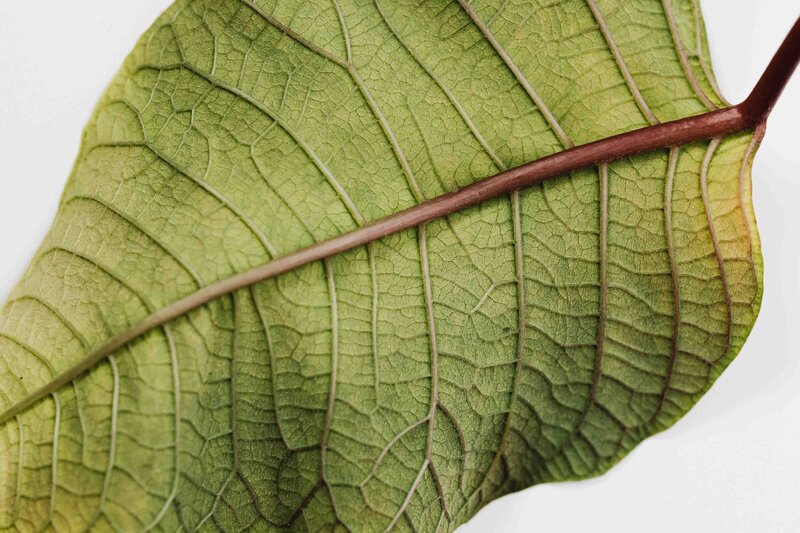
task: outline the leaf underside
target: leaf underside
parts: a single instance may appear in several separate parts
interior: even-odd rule
[[[761,258],[750,198],[750,165],[758,137],[745,133],[641,155],[564,176],[236,291],[145,334],[0,427],[0,527],[21,531],[140,530],[453,530],[495,497],[539,483],[596,476],[617,462],[644,438],[669,426],[690,408],[737,353],[754,322],[760,301]],[[52,229],[0,315],[0,412],[7,410],[103,345],[113,335],[205,285],[530,160],[610,135],[724,106],[715,88],[697,0],[376,0],[179,0],[146,32],[102,98],[89,125]]]

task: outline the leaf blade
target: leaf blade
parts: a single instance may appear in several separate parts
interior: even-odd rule
[[[469,516],[492,496],[486,490],[501,493],[536,480],[580,476],[603,469],[618,458],[617,451],[595,448],[610,435],[617,436],[613,427],[621,416],[627,420],[622,425],[647,421],[649,415],[622,408],[618,402],[624,392],[618,392],[616,398],[604,396],[610,387],[622,387],[627,380],[639,381],[630,388],[634,393],[652,387],[661,397],[660,384],[653,384],[653,370],[632,365],[617,354],[615,365],[607,369],[611,377],[601,374],[599,365],[593,364],[596,354],[605,355],[605,349],[597,350],[595,327],[590,326],[602,316],[593,305],[598,296],[595,281],[599,255],[591,251],[600,245],[596,225],[603,215],[597,212],[599,188],[598,173],[590,171],[525,191],[517,201],[511,198],[496,200],[431,223],[431,246],[436,247],[431,259],[427,259],[428,234],[426,229],[419,230],[424,236],[415,235],[413,230],[373,243],[372,248],[354,249],[320,265],[310,265],[258,285],[248,299],[233,291],[230,301],[215,301],[169,325],[181,329],[177,341],[171,339],[166,327],[162,331],[153,330],[129,349],[141,351],[138,359],[132,354],[131,360],[147,360],[153,368],[147,372],[156,385],[150,391],[137,393],[138,401],[145,400],[151,409],[168,399],[166,391],[173,390],[173,406],[179,397],[195,403],[194,393],[181,391],[173,371],[171,381],[165,380],[162,368],[169,358],[174,361],[177,344],[200,361],[180,361],[194,367],[193,370],[181,369],[180,374],[195,382],[186,390],[204,389],[205,399],[216,405],[199,409],[195,404],[193,415],[202,419],[211,414],[218,419],[199,430],[191,418],[178,422],[166,422],[169,414],[157,409],[149,414],[161,421],[160,442],[137,443],[139,451],[131,454],[144,462],[160,465],[161,474],[149,479],[131,478],[133,481],[106,485],[121,495],[139,494],[137,501],[146,502],[137,514],[117,508],[101,518],[113,527],[136,524],[137,516],[152,518],[141,522],[138,528],[163,520],[159,525],[173,524],[188,520],[196,523],[218,515],[222,523],[241,526],[261,522],[274,526],[290,525],[301,516],[317,525],[337,520],[353,522],[355,516],[370,516],[364,523],[385,525],[410,523],[429,529],[450,518],[444,507],[436,515],[431,502],[455,499],[453,525]],[[185,201],[176,202],[171,193],[156,196],[170,208],[194,214],[169,219],[173,225],[177,219],[186,230],[175,233],[193,235],[192,221],[215,220],[214,230],[236,226],[224,233],[228,239],[213,239],[208,232],[212,249],[217,242],[224,253],[216,253],[211,261],[186,242],[160,245],[145,237],[154,235],[168,241],[172,237],[163,224],[160,230],[143,231],[144,237],[127,237],[126,245],[140,260],[156,258],[156,261],[126,264],[125,253],[110,253],[107,248],[115,246],[103,237],[86,242],[69,234],[69,224],[57,221],[68,230],[52,239],[70,241],[81,251],[61,245],[62,279],[69,279],[70,270],[75,268],[75,258],[82,256],[91,269],[114,272],[126,271],[115,283],[111,281],[91,293],[109,292],[113,286],[119,294],[127,283],[135,286],[126,289],[125,299],[112,294],[111,303],[99,305],[102,309],[95,313],[95,326],[87,329],[109,333],[120,329],[119,324],[135,322],[145,309],[176,298],[167,291],[177,289],[157,281],[145,290],[150,298],[158,299],[159,304],[121,304],[120,301],[135,300],[136,286],[148,286],[151,280],[181,279],[180,287],[216,279],[259,263],[282,247],[320,237],[298,224],[283,237],[278,231],[273,245],[265,230],[272,227],[280,210],[264,212],[248,196],[254,196],[235,186],[228,195],[216,190],[226,184],[226,175],[233,175],[233,170],[226,168],[223,150],[219,155],[219,173],[209,160],[207,167],[197,164],[197,155],[185,151],[196,148],[202,156],[204,149],[201,137],[191,130],[195,120],[206,120],[212,127],[226,121],[219,109],[237,109],[236,106],[248,104],[244,111],[230,113],[239,119],[238,127],[252,120],[271,136],[277,129],[284,132],[277,140],[269,139],[273,149],[292,139],[305,154],[302,168],[314,169],[314,183],[330,183],[322,157],[313,155],[303,146],[288,121],[273,118],[279,116],[275,110],[272,115],[264,110],[268,107],[231,84],[216,77],[222,74],[213,74],[224,63],[216,58],[210,67],[211,74],[193,66],[173,72],[176,63],[168,62],[164,73],[151,65],[143,70],[133,65],[102,105],[92,131],[86,137],[107,135],[109,143],[121,143],[117,135],[130,127],[132,119],[124,107],[116,106],[116,92],[142,104],[140,109],[131,109],[135,119],[143,124],[141,139],[133,133],[134,142],[145,140],[143,147],[128,146],[130,139],[123,137],[124,146],[108,148],[109,152],[99,161],[90,160],[93,150],[83,154],[85,166],[76,175],[70,186],[75,187],[79,196],[97,195],[96,176],[121,173],[122,176],[101,192],[117,203],[121,193],[123,205],[134,208],[138,215],[126,215],[128,219],[150,220],[150,224],[164,217],[164,212],[154,212],[149,218],[143,215],[151,201],[141,191],[124,191],[131,180],[140,180],[138,184],[145,191],[152,193],[152,184],[180,184],[179,190],[188,193]],[[672,165],[664,153],[637,156],[611,165],[616,193],[610,194],[617,204],[614,212],[623,215],[618,221],[618,236],[627,231],[632,236],[615,243],[617,258],[636,253],[625,243],[652,244],[653,228],[664,227],[663,213],[649,206],[666,203],[657,198],[667,193],[658,190]],[[282,441],[271,453],[281,458],[281,467],[258,465],[255,462],[247,469],[235,466],[241,463],[240,432],[231,428],[251,424],[251,420],[239,419],[241,412],[235,408],[238,376],[241,383],[247,375],[237,373],[241,366],[235,362],[239,354],[248,351],[237,347],[243,335],[251,340],[250,352],[245,365],[262,378],[257,383],[272,381],[272,413],[265,398],[255,395],[266,409],[247,408],[247,415],[258,413],[265,421],[263,427],[251,426],[250,436],[259,435],[253,442],[272,442],[277,434]],[[384,137],[381,152],[395,159],[391,172],[386,171],[393,186],[402,184],[406,191],[389,200],[388,205],[406,205],[421,197],[421,191],[437,190],[432,180],[416,187],[411,177],[420,174],[410,169],[414,160],[401,155],[399,137],[387,130],[385,115],[383,121],[354,79],[351,85],[365,97],[361,109],[370,111],[379,123],[371,128],[375,138]],[[674,275],[666,275],[656,268],[675,261],[630,261],[634,268],[617,262],[606,267],[612,269],[612,278],[623,279],[636,274],[635,267],[651,268],[653,277],[670,279],[631,285],[645,288],[645,298],[640,297],[641,317],[651,314],[650,306],[660,306],[669,301],[669,291],[675,291]],[[425,410],[419,412],[416,400],[425,389],[433,396],[436,380],[432,378],[439,371],[439,363],[422,363],[438,350],[430,349],[438,327],[443,330],[440,335],[449,349],[451,376],[463,381],[449,385],[449,407],[443,407],[440,415],[433,400]],[[402,408],[396,411],[394,421],[387,421],[381,434],[367,436],[369,443],[348,440],[345,435],[359,435],[349,418],[371,421],[361,427],[371,427],[379,422],[365,416],[363,404],[379,405],[380,376],[393,381],[394,399]],[[598,382],[588,389],[600,392],[599,400],[592,398],[596,392],[590,392],[581,412],[581,394],[570,390],[569,379],[565,383],[555,363],[534,360],[528,366],[519,361],[523,342],[511,347],[510,337],[521,337],[521,331],[530,329],[529,354],[536,354],[545,344],[544,356],[553,358],[552,351],[565,354],[562,359],[575,359],[572,377],[576,384],[585,384],[587,375]],[[227,445],[207,441],[199,447],[206,454],[211,447],[232,462],[225,472],[217,472],[208,461],[190,457],[182,473],[178,444],[182,434],[220,435],[219,439],[228,439]],[[323,203],[338,206],[329,219],[341,221],[330,225],[338,230],[360,223],[353,199],[349,203],[340,192],[361,187],[353,179],[347,185],[334,186],[324,198],[337,198]],[[526,397],[536,397],[542,414],[537,414],[530,401],[524,407],[531,411],[520,419],[540,419],[538,441],[543,449],[529,443],[518,432],[537,434],[537,429],[511,428],[512,405],[520,389]],[[729,173],[694,172],[706,176],[702,183],[709,183],[712,188],[701,191],[701,202],[708,214],[717,204],[730,204]],[[480,131],[477,120],[464,120],[466,104],[449,112],[471,138],[475,152],[484,152],[485,164],[497,164],[498,155],[491,157],[489,136],[474,135]],[[656,331],[618,320],[615,326],[618,339],[640,341],[657,352],[664,347]],[[292,489],[275,489],[278,494],[289,494],[292,503],[268,503],[275,493],[265,493],[262,486],[257,489],[250,478],[262,480],[270,475],[280,478],[282,471],[293,477]],[[217,488],[209,495],[199,488],[185,489],[182,500],[194,502],[180,512],[172,505],[181,476],[192,470],[195,479],[204,478]],[[349,354],[349,382],[342,385],[351,388],[346,401],[336,401],[334,393],[339,387],[335,378],[339,349],[328,348],[342,344],[354,352]],[[341,328],[342,338],[338,339],[339,327],[309,327],[314,324],[338,324],[332,280],[342,278],[349,288],[342,302],[349,310],[349,327]],[[392,456],[395,444],[424,451],[421,467],[402,465],[401,458]],[[175,33],[175,21],[151,32],[151,41],[164,40],[155,48],[161,53],[183,49],[165,35],[166,29]],[[382,457],[388,464],[377,465],[380,461],[376,459],[377,474],[370,477],[366,490],[353,475],[364,468],[369,457]],[[743,170],[753,150],[739,139],[720,164],[728,168],[738,152],[745,153],[739,165]],[[370,497],[361,500],[346,485],[358,486],[361,494],[391,492],[380,509],[369,509]],[[258,313],[258,302],[270,304],[270,309],[263,311],[262,333],[244,329],[243,316],[253,321]],[[432,437],[434,427],[445,427],[436,416],[448,419],[456,433],[450,433],[448,446]],[[482,404],[471,413],[459,406],[460,393],[469,387],[477,391],[471,399]],[[340,450],[331,466],[336,482],[328,482],[323,449],[331,445]],[[418,280],[403,279],[405,272],[430,270],[428,262],[438,261],[439,280],[424,274]],[[463,377],[469,374],[467,367],[486,355],[479,350],[497,351],[491,365],[472,368],[472,381]],[[558,282],[526,277],[523,272],[548,272],[540,266],[541,260],[560,270],[548,274]],[[334,76],[352,75],[347,68],[318,52],[327,48],[300,43],[340,69]],[[381,330],[381,316],[395,316],[387,323],[410,323],[404,325],[408,332]],[[259,362],[257,346],[269,347],[269,354],[278,353],[269,364],[269,372],[264,372],[264,361]],[[242,10],[231,10],[231,18],[224,27],[247,28],[247,22],[236,17],[241,17]],[[726,222],[726,234],[735,241],[742,237],[741,223]],[[546,140],[535,148],[542,151],[553,148],[553,138],[569,139],[556,133],[542,133]],[[515,320],[506,317],[508,309],[524,310],[513,314],[543,319],[530,325],[518,318]],[[731,345],[737,345],[752,318],[743,314],[738,323],[737,339]],[[479,313],[483,326],[471,326],[475,330],[465,337],[463,324]],[[464,265],[472,278],[469,287],[462,287],[456,282],[464,272],[451,265]],[[503,434],[515,435],[513,451],[499,452]],[[106,227],[101,234],[114,236],[122,230],[93,212]],[[365,380],[357,371],[360,362],[369,361],[374,373]],[[264,142],[257,129],[243,128],[240,134],[256,142]],[[403,489],[383,479],[380,471],[388,469],[389,475],[404,479]],[[158,248],[173,256],[167,268],[158,255],[145,250]],[[149,65],[145,49],[134,53],[134,65]],[[179,249],[204,260],[189,261],[167,250]],[[135,365],[125,369],[129,374],[123,378],[129,385],[137,382]],[[506,366],[525,371],[525,377],[508,379]],[[426,435],[416,435],[417,424],[422,415],[429,432]],[[503,246],[497,247],[486,236],[500,231]],[[148,87],[152,101],[136,95],[140,84]],[[143,428],[144,421],[127,416],[129,427]],[[481,392],[481,384],[496,390],[503,399]],[[375,287],[386,287],[390,303],[388,307]],[[430,139],[423,143],[428,150],[428,158],[432,163],[438,158],[429,150],[434,143]],[[154,453],[164,442],[173,443],[169,453]],[[345,38],[346,50],[356,49],[354,35]],[[725,209],[706,216],[709,222],[726,215]],[[466,480],[465,463],[480,474]],[[459,175],[459,172],[436,170],[420,173],[428,176],[445,173]],[[631,283],[611,283],[609,290],[620,291]],[[300,118],[308,111],[307,102],[294,110]],[[607,457],[593,466],[587,466],[592,455]],[[666,251],[643,249],[638,251],[663,257]],[[475,431],[476,423],[489,431],[490,439]],[[756,281],[754,294],[745,296],[756,303],[760,286]],[[456,443],[462,451],[462,458],[450,457]],[[530,268],[510,267],[520,263],[520,257],[532,264]],[[288,81],[277,106],[279,112],[286,98]],[[349,415],[336,420],[334,405]],[[439,191],[453,189],[453,181],[441,183]],[[67,490],[56,490],[54,484],[50,493],[68,497]],[[461,101],[449,95],[433,80],[448,101]],[[704,151],[700,145],[684,150],[692,154]],[[249,171],[237,167],[236,177],[246,177]],[[463,443],[470,442],[477,450],[468,454]],[[550,461],[543,461],[540,452],[549,452],[553,457]],[[224,132],[217,132],[216,142],[224,145]],[[195,107],[204,105],[207,115],[204,119]],[[581,435],[582,431],[599,431],[592,438]],[[636,191],[642,181],[651,188],[647,191]],[[308,70],[328,73],[316,63]],[[139,167],[133,176],[125,173],[136,163]],[[371,287],[371,297],[364,298],[363,287]],[[617,294],[616,300],[624,304],[629,296]],[[630,220],[638,220],[644,228],[631,227]],[[720,243],[712,243],[717,255],[722,254]],[[81,225],[87,234],[93,229],[91,223]],[[543,301],[528,294],[549,294]],[[172,144],[159,139],[167,131]],[[339,21],[350,16],[337,9]],[[206,193],[199,195],[189,188],[190,184]],[[223,345],[234,346],[225,358]],[[218,179],[216,187],[207,183],[206,178]],[[548,390],[551,399],[538,398],[539,395]],[[281,425],[288,425],[288,437],[282,434]],[[147,270],[137,275],[136,270],[147,263]],[[716,262],[720,268],[726,266],[724,257]],[[392,302],[404,303],[399,309],[392,309]],[[586,368],[579,368],[582,356],[587,361]],[[119,444],[132,450],[133,441]],[[492,418],[507,419],[505,427]],[[531,243],[527,255],[521,243]],[[514,462],[513,474],[508,474],[509,462]],[[395,499],[400,506],[385,509]],[[114,259],[117,262],[107,266],[102,260]],[[337,422],[342,429],[333,431],[331,424]],[[617,343],[618,351],[632,348]],[[153,447],[153,453],[142,452],[141,448]],[[83,271],[72,285],[88,275]],[[341,450],[351,452],[354,458],[345,457]],[[497,485],[485,490],[484,481]],[[436,323],[431,316],[447,316]],[[373,219],[376,210],[361,218]],[[172,98],[188,100],[182,106]],[[569,428],[563,428],[564,421],[573,421]],[[672,333],[675,317],[667,325]],[[269,50],[281,50],[271,42]],[[160,106],[161,114],[148,106]],[[164,346],[172,357],[164,358]],[[177,408],[171,418],[180,419]],[[627,104],[637,109],[632,97]],[[247,314],[235,310],[246,306]],[[290,397],[279,406],[280,397]],[[256,195],[258,198],[269,197],[270,193]],[[246,182],[255,189],[257,181]],[[726,349],[722,357],[736,350]],[[362,188],[362,197],[371,198]],[[258,174],[265,174],[261,168],[255,168]],[[578,409],[577,419],[570,411]],[[593,422],[586,429],[583,421]],[[132,150],[133,156],[120,154]],[[741,186],[736,191],[741,201]],[[190,270],[183,265],[198,265]],[[407,382],[404,373],[414,378]],[[291,203],[286,200],[283,213]],[[192,508],[205,509],[205,512],[193,511]],[[613,64],[612,53],[606,60]],[[646,407],[652,399],[640,403]],[[521,288],[536,287],[532,292]],[[287,152],[284,159],[288,159],[293,152]],[[758,264],[753,259],[750,270]],[[275,334],[271,324],[278,324]],[[182,109],[190,104],[191,112]],[[227,405],[222,398],[230,396]],[[735,328],[730,318],[728,327]],[[271,205],[281,204],[278,198]],[[206,376],[197,383],[197,376]],[[202,5],[198,3],[188,3],[188,6]],[[338,268],[342,274],[332,274]],[[4,317],[4,327],[10,320]],[[711,159],[703,167],[711,166]],[[271,381],[267,375],[277,376]],[[70,315],[81,315],[71,310]],[[634,445],[629,441],[623,447]]]

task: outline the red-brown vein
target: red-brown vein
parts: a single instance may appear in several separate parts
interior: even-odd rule
[[[722,285],[723,294],[726,310],[726,341],[725,348],[721,355],[724,356],[730,346],[732,329],[732,301],[729,289],[724,262],[719,243],[719,241],[713,219],[713,215],[708,196],[708,188],[707,183],[709,167],[714,154],[721,141],[718,137],[710,142],[703,161],[701,169],[701,193],[708,226],[708,231],[711,238],[715,257],[718,265],[719,273]]]
[[[664,215],[665,229],[671,276],[673,297],[673,327],[670,353],[658,406],[649,421],[654,421],[662,409],[671,384],[679,350],[679,340],[681,317],[680,287],[679,282],[678,267],[675,250],[672,221],[672,196],[679,154],[679,147],[670,149],[669,155],[667,177],[665,188]]]
[[[70,382],[136,338],[225,294],[390,235],[476,205],[488,200],[571,172],[578,169],[661,148],[687,144],[695,141],[723,136],[755,128],[765,121],[800,60],[800,18],[792,28],[748,98],[738,105],[616,135],[558,152],[505,171],[451,193],[440,196],[335,237],[292,252],[245,271],[211,284],[186,297],[153,312],[138,323],[116,334],[103,345],[35,391],[0,413],[0,424],[5,423],[53,391]]]

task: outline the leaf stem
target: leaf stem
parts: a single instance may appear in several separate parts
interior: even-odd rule
[[[440,196],[335,237],[306,247],[207,286],[190,295],[154,312],[140,322],[119,333],[78,363],[55,376],[49,382],[0,413],[0,424],[5,423],[60,387],[67,384],[124,346],[151,330],[161,326],[213,300],[242,288],[413,227],[418,226],[486,201],[583,168],[658,149],[683,145],[696,141],[720,137],[762,126],[800,61],[800,17],[775,54],[748,98],[739,104],[670,122],[653,125],[564,150],[508,170],[451,193]]]
[[[799,17],[778,49],[752,91],[745,101],[737,105],[747,118],[748,125],[753,128],[765,122],[796,68],[800,62],[800,17]]]

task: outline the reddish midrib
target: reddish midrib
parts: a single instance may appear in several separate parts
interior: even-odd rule
[[[721,137],[754,128],[763,124],[800,60],[800,17],[776,53],[749,97],[738,105],[666,123],[646,127],[565,150],[508,170],[454,192],[438,197],[333,238],[296,251],[208,286],[153,313],[140,322],[121,332],[81,361],[0,414],[0,424],[20,413],[54,390],[70,382],[102,360],[139,336],[219,297],[263,280],[366,244],[384,237],[440,218],[499,196],[503,196],[551,178],[568,174],[575,170],[658,149],[683,145],[696,141]]]

